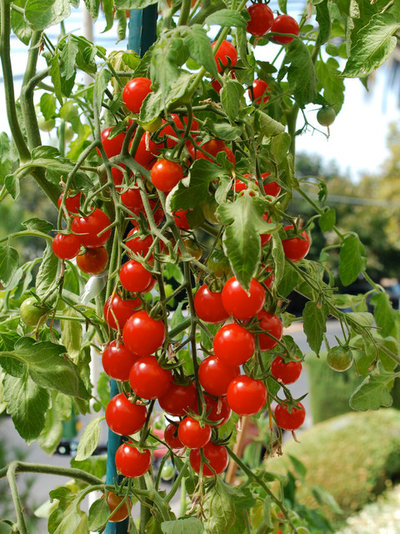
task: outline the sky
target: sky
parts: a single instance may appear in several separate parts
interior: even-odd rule
[[[321,155],[326,162],[334,160],[342,173],[346,173],[353,181],[358,181],[363,172],[378,172],[381,165],[387,156],[386,139],[388,132],[389,122],[400,120],[400,111],[397,105],[397,99],[396,91],[388,91],[386,68],[383,67],[378,71],[373,89],[368,93],[359,80],[350,78],[345,81],[346,87],[345,102],[340,113],[331,127],[329,139],[317,132],[307,132],[297,138],[297,149],[308,153]],[[12,44],[12,63],[14,67],[14,73],[17,77],[22,75],[26,57],[23,45],[14,37]],[[95,34],[96,42],[108,48],[115,48],[115,40],[111,32],[104,34],[100,34],[104,26],[104,20],[99,20],[95,27]],[[256,50],[257,59],[272,60],[279,49],[279,45],[269,44]],[[75,11],[70,21],[67,25],[67,31],[75,31],[81,35],[80,11]],[[294,10],[289,13],[297,18],[302,2],[296,0],[288,3]],[[319,127],[315,117],[318,106],[308,106],[307,110],[312,123]],[[0,114],[0,131],[9,131],[5,118],[5,114]],[[4,89],[0,83],[0,102],[4,103]],[[277,0],[271,0],[270,6],[274,11],[277,7]],[[126,47],[126,42],[120,42],[118,48]]]

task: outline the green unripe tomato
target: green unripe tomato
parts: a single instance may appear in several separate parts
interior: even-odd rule
[[[214,198],[210,198],[209,200],[205,201],[202,205],[202,209],[205,220],[212,224],[220,224],[216,214],[216,211],[218,207],[218,204]]]
[[[55,125],[55,119],[53,119],[45,120],[44,117],[40,117],[39,119],[38,117],[38,125],[40,130],[49,132],[50,131],[54,129]]]
[[[63,104],[63,105],[60,110],[59,114],[60,118],[64,119],[65,121],[70,122],[74,119],[73,118],[78,116],[78,108],[74,105],[72,101],[68,101]]]
[[[211,255],[207,263],[208,268],[210,269],[217,278],[227,277],[231,275],[231,267],[227,258],[222,251],[215,250]]]
[[[37,324],[47,316],[47,311],[45,308],[38,306],[37,301],[34,297],[30,297],[23,301],[20,307],[20,316],[22,321],[28,326],[37,326]]]
[[[332,369],[339,372],[343,372],[347,370],[352,366],[353,360],[353,356],[351,351],[341,346],[332,347],[328,352],[327,357],[327,362],[329,366]]]
[[[320,125],[328,127],[329,126],[333,123],[336,117],[336,113],[333,107],[327,106],[328,107],[323,107],[318,111],[317,116],[317,121],[318,121]]]
[[[171,462],[166,462],[162,468],[161,473],[161,477],[164,481],[168,481],[172,479],[175,476],[176,472],[175,468]]]

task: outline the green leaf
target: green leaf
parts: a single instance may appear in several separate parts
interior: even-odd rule
[[[25,8],[25,17],[34,30],[43,30],[64,20],[70,15],[70,4],[68,0],[27,0]]]
[[[209,38],[205,29],[198,25],[194,25],[188,29],[188,33],[185,39],[185,43],[189,51],[191,58],[198,64],[204,67],[212,76],[216,77],[218,72]]]
[[[303,108],[307,104],[315,101],[317,94],[317,83],[314,65],[308,48],[301,39],[297,38],[287,45],[287,49],[278,78],[281,81],[286,73],[289,84],[289,87],[293,94],[298,105]]]
[[[215,122],[214,119],[207,118],[204,124],[204,128],[214,135],[218,139],[226,141],[232,141],[236,139],[241,135],[242,131],[240,127],[233,126],[228,122]]]
[[[280,11],[286,14],[287,12],[287,0],[278,0],[278,3]]]
[[[174,521],[165,521],[161,523],[161,527],[163,534],[202,534],[204,530],[202,524],[198,519],[194,518],[187,518]]]
[[[62,342],[71,358],[75,361],[78,358],[82,343],[82,325],[79,321],[64,319],[60,321],[61,337]],[[72,308],[66,310],[63,314],[64,317],[69,317],[73,318],[82,317]]]
[[[70,463],[71,467],[75,467],[81,469],[98,477],[99,478],[103,478],[106,474],[106,454],[102,455],[97,455],[89,458],[83,461],[76,461],[75,457],[71,459]]]
[[[32,151],[32,158],[33,160],[45,158],[49,158],[52,159],[58,157],[60,154],[57,148],[52,146],[44,145],[40,145],[42,146],[35,147]]]
[[[319,25],[319,31],[316,43],[317,46],[323,44],[327,42],[329,38],[331,29],[331,19],[328,6],[328,0],[324,0],[316,5],[316,19]]]
[[[384,373],[377,375],[370,375],[366,377],[353,393],[350,398],[350,405],[353,410],[378,410],[381,406],[388,407],[392,405],[393,399],[390,393],[391,385],[395,376],[391,373]]]
[[[344,286],[348,286],[356,280],[360,272],[365,269],[366,263],[365,250],[357,235],[350,235],[344,239],[343,243],[340,250],[339,260],[339,273],[340,279]]]
[[[44,93],[41,95],[40,102],[40,109],[46,121],[54,117],[56,112],[56,100],[53,94],[48,93]]]
[[[85,5],[93,20],[96,21],[98,16],[99,8],[100,4],[100,0],[84,0]]]
[[[26,23],[24,16],[24,14],[19,12],[14,9],[11,9],[11,26],[12,30],[19,40],[23,42],[27,46],[29,45],[32,35],[32,28],[28,25]],[[18,7],[24,8],[27,0],[14,0],[12,3]]]
[[[90,531],[97,531],[106,524],[111,512],[104,496],[92,503],[89,510],[88,517],[88,524]]]
[[[30,441],[38,437],[44,427],[46,412],[49,406],[49,395],[47,391],[41,388],[26,374],[23,378],[14,377],[10,375],[5,375],[4,380],[4,397],[7,404],[7,412],[11,417],[15,427],[18,432],[25,440]]]
[[[215,487],[209,490],[204,500],[204,505],[205,515],[204,524],[206,532],[211,534],[227,534],[235,521],[236,513],[235,501],[230,493],[223,483],[223,482],[217,479]]]
[[[67,508],[63,514],[61,524],[60,522],[53,534],[86,534],[89,532],[87,515],[79,509],[79,504],[74,501]]]
[[[70,397],[57,393],[53,391],[51,396],[52,400],[50,409],[48,409],[46,413],[45,424],[43,429],[38,437],[38,442],[40,446],[48,455],[52,455],[55,451],[62,437],[63,431],[63,427],[62,423],[63,419],[70,419],[71,415],[72,403]],[[65,404],[69,408],[66,414],[65,409]]]
[[[6,176],[5,175],[4,184],[8,192],[14,200],[18,198],[20,193],[20,183],[19,179],[16,175],[12,174],[10,174]]]
[[[23,362],[26,366],[30,376],[39,386],[50,389],[54,389],[62,393],[68,395],[85,399],[89,399],[89,394],[86,390],[80,377],[77,368],[70,360],[65,357],[65,347],[47,341],[41,342],[35,342],[33,338],[23,337],[18,340],[13,351],[4,351],[0,353],[0,361],[5,357],[11,357]]]
[[[352,44],[349,57],[342,75],[349,77],[363,77],[367,76],[385,62],[394,50],[397,42],[395,34],[400,28],[400,23],[389,13],[378,14],[372,16],[367,25],[360,29],[352,38]]]
[[[150,5],[157,3],[158,0],[115,0],[115,7],[118,9],[142,9]]]
[[[275,120],[265,113],[259,110],[255,110],[253,122],[255,131],[259,136],[264,137],[272,137],[281,133],[285,131],[285,126],[281,123]]]
[[[239,111],[241,106],[241,100],[243,96],[244,90],[242,85],[236,81],[232,80],[227,80],[224,85],[221,91],[221,103],[225,112],[230,120],[234,123],[238,116]]]
[[[307,469],[303,463],[295,457],[289,454],[288,455],[288,456],[293,466],[296,471],[300,476],[303,480],[306,475],[307,471]]]
[[[51,78],[54,88],[55,95],[62,106],[63,100],[62,85],[60,71],[59,58],[59,54],[55,54],[51,60],[50,73]]]
[[[224,250],[229,259],[236,277],[244,289],[248,290],[259,261],[261,252],[260,234],[269,232],[276,229],[276,225],[267,223],[261,218],[265,211],[265,206],[262,200],[246,194],[237,198],[234,202],[220,205],[217,210],[218,216],[222,223],[228,225],[224,233],[223,240]]]
[[[334,209],[330,208],[322,214],[318,220],[319,225],[322,232],[328,232],[332,230],[336,222],[336,213]]]
[[[76,58],[78,54],[79,50],[79,46],[77,41],[72,35],[68,35],[65,39],[62,46],[60,58],[61,58],[61,64],[60,73],[66,81],[75,76],[75,66]]]
[[[90,422],[84,430],[81,436],[77,450],[76,459],[77,461],[81,461],[86,459],[91,456],[94,451],[98,445],[100,437],[100,423],[105,417],[98,417],[90,421]]]
[[[173,192],[170,202],[171,209],[174,211],[180,208],[188,209],[193,208],[199,205],[208,197],[209,185],[212,180],[220,176],[223,172],[221,168],[215,164],[204,159],[198,159],[191,165],[188,179],[181,180],[177,189]]]
[[[272,139],[270,147],[270,151],[271,157],[278,165],[282,162],[285,157],[287,152],[289,149],[291,143],[291,139],[289,133],[284,132],[277,135]]]
[[[342,515],[343,511],[336,501],[334,497],[323,488],[319,486],[312,486],[311,489],[313,495],[319,505],[327,505],[332,512],[337,515]]]
[[[287,297],[294,289],[299,281],[299,276],[296,270],[287,262],[284,265],[284,274],[281,281],[278,284],[278,293],[283,297]]]
[[[400,322],[400,315],[398,311],[393,309],[391,302],[387,294],[382,292],[374,295],[371,299],[371,303],[374,307],[374,315],[377,326],[380,328],[380,334],[384,337],[397,335],[397,329]]]
[[[5,246],[0,246],[0,279],[4,286],[7,286],[18,267],[19,257],[17,250],[7,245]]]
[[[111,73],[107,69],[103,68],[96,73],[94,85],[94,90],[96,95],[98,108],[100,109],[104,94],[108,84],[112,77]]]
[[[323,336],[326,331],[327,311],[325,306],[316,303],[312,301],[306,303],[303,313],[304,329],[309,346],[312,350],[318,354],[323,340]]]
[[[236,27],[246,29],[247,27],[247,22],[245,18],[241,14],[234,10],[226,9],[222,9],[213,13],[206,18],[205,24],[210,25],[216,25],[226,27]]]
[[[272,242],[272,255],[274,262],[274,284],[278,285],[282,279],[284,275],[285,269],[285,256],[281,240],[278,235],[273,235]]]
[[[54,285],[56,280],[58,265],[58,259],[53,252],[51,244],[47,243],[45,251],[43,255],[43,259],[38,272],[36,279],[36,291],[38,296],[42,297],[48,292],[50,287]]]
[[[53,227],[52,223],[46,220],[35,217],[23,221],[25,222],[21,223],[28,229],[32,230],[36,230],[44,233],[48,233]]]

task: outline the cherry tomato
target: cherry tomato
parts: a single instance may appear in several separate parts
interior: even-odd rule
[[[180,423],[178,429],[178,436],[183,445],[191,449],[196,449],[204,447],[210,440],[211,436],[211,428],[209,425],[203,424],[189,416],[186,416]]]
[[[115,156],[120,154],[122,147],[126,134],[124,131],[111,138],[113,127],[108,127],[101,132],[101,142],[103,146],[105,152],[108,158]],[[99,155],[101,155],[100,151],[98,150]]]
[[[190,383],[189,385],[176,384],[172,384],[166,395],[158,399],[161,408],[170,415],[181,417],[185,416],[191,411],[197,413],[198,411],[196,388],[194,383]]]
[[[302,370],[302,366],[301,362],[295,361],[290,361],[285,363],[282,357],[278,356],[272,361],[271,368],[271,373],[274,377],[278,379],[284,384],[290,384],[295,382],[300,376]]]
[[[119,393],[119,394],[111,398],[108,404],[105,412],[105,416],[108,427],[116,434],[128,436],[137,432],[144,426],[147,414],[147,410],[145,406],[131,403],[124,393]]]
[[[278,33],[299,35],[299,28],[298,24],[295,19],[288,15],[283,14],[275,18],[271,27],[269,31]],[[282,44],[287,44],[293,41],[294,37],[290,36],[281,35],[281,36],[276,35],[273,38],[275,42]]]
[[[213,273],[217,278],[227,277],[227,276],[231,275],[232,271],[228,258],[224,255],[223,251],[218,250],[214,250],[207,262],[207,266]]]
[[[226,423],[229,419],[231,414],[231,410],[226,397],[219,397],[218,399],[214,399],[211,395],[205,394],[204,396],[206,403],[206,409],[208,413],[207,418],[211,421],[218,422],[216,426],[219,427]]]
[[[264,190],[266,194],[272,196],[276,197],[280,194],[281,190],[281,187],[274,181],[273,181],[266,184],[264,182]],[[269,173],[265,173],[261,176],[267,175],[271,174]]]
[[[270,29],[274,21],[274,16],[272,11],[266,4],[260,3],[256,3],[247,8],[247,10],[250,16],[247,26],[247,31],[254,36],[264,36]]]
[[[178,436],[178,428],[177,426],[173,424],[169,424],[165,429],[164,434],[164,439],[168,446],[173,449],[179,449],[184,448],[184,446],[180,440]]]
[[[136,298],[129,300],[124,300],[117,294],[108,298],[104,307],[104,318],[107,324],[114,330],[122,330],[127,320],[131,317],[135,310],[141,306],[141,302],[140,299]]]
[[[80,208],[81,200],[81,193],[78,193],[73,196],[67,197],[65,200],[65,207],[70,215],[78,213]],[[58,204],[58,208],[60,209],[62,201],[64,194],[59,195]]]
[[[217,334],[215,335],[213,344],[215,356],[218,356],[225,365],[233,367],[239,366],[249,360],[253,354],[255,349],[255,340],[253,334],[241,326],[235,323],[232,323],[224,326],[218,330]]]
[[[134,113],[139,113],[144,99],[152,91],[151,86],[152,82],[148,79],[143,77],[139,77],[128,81],[123,90],[122,97],[124,103],[128,109]]]
[[[151,169],[150,177],[153,184],[156,188],[162,191],[167,193],[171,191],[179,182],[183,177],[183,171],[181,165],[175,162],[165,159],[160,159],[155,163]]]
[[[187,254],[188,254],[197,260],[200,260],[202,256],[203,252],[202,248],[201,247],[198,243],[198,242],[191,238],[187,238],[182,240],[183,243],[185,247]],[[182,251],[178,250],[178,255],[181,256],[181,252]]]
[[[225,284],[222,291],[222,303],[227,313],[237,319],[244,320],[250,319],[258,313],[263,307],[265,300],[265,290],[257,280],[251,279],[250,288],[248,294],[242,287],[234,275]]]
[[[257,315],[259,322],[259,328],[267,332],[277,339],[277,341],[271,337],[267,334],[258,334],[260,350],[265,351],[270,350],[276,346],[279,340],[281,340],[283,331],[283,327],[282,323],[278,317],[263,310]]]
[[[268,94],[271,90],[268,85],[265,81],[260,79],[257,79],[253,81],[252,89],[253,90],[249,89],[249,95],[250,99],[252,99],[254,103],[259,105],[267,103],[270,98]]]
[[[229,315],[224,308],[222,300],[222,294],[217,292],[213,292],[209,290],[208,286],[204,283],[197,292],[194,298],[194,306],[197,316],[202,320],[209,323],[216,324],[223,322],[229,317]]]
[[[59,258],[64,260],[68,260],[76,257],[80,250],[81,246],[81,237],[73,234],[57,234],[54,238],[52,244],[52,248],[55,255]]]
[[[92,213],[85,217],[79,216],[74,217],[72,224],[72,231],[77,234],[80,234],[80,238],[83,245],[87,248],[97,248],[104,245],[111,235],[111,229],[109,228],[105,230],[111,223],[107,215],[100,209],[96,208]]]
[[[179,209],[174,212],[174,217],[175,223],[180,229],[189,230],[189,223],[188,223],[186,215],[187,215],[187,210]]]
[[[309,251],[310,247],[310,239],[306,231],[301,232],[301,237],[294,237],[282,240],[282,244],[284,252],[286,257],[292,261],[295,262],[299,261],[306,257]],[[284,231],[293,230],[294,229],[293,225],[289,225],[284,228]]]
[[[165,337],[165,327],[162,321],[151,318],[146,311],[140,311],[133,314],[127,321],[123,329],[123,339],[125,344],[132,352],[141,356],[146,356],[151,354],[160,348],[164,341]]]
[[[138,163],[147,169],[151,169],[156,157],[159,153],[163,146],[162,144],[157,144],[153,141],[151,139],[148,132],[145,132],[142,137],[137,148],[134,158]],[[129,147],[130,149],[133,141],[133,138],[131,142]]]
[[[203,388],[209,393],[216,396],[226,395],[229,384],[233,379],[240,374],[240,370],[238,366],[226,365],[223,360],[220,359],[213,355],[210,355],[201,362],[198,372],[199,381]]]
[[[166,394],[172,383],[172,375],[170,370],[164,369],[159,365],[156,357],[152,356],[143,356],[135,362],[131,369],[129,377],[129,381],[133,391],[139,396],[146,399],[155,399]]]
[[[83,253],[78,255],[76,259],[78,267],[82,272],[93,275],[96,275],[104,271],[107,265],[108,261],[108,254],[107,250],[103,247],[97,247],[99,248],[86,249]]]
[[[119,186],[123,183],[124,175],[123,171],[120,169],[116,167],[111,167],[111,172],[114,184],[118,187]],[[125,169],[125,165],[121,164],[119,164],[120,167],[124,167]]]
[[[265,234],[260,234],[261,247],[263,247],[272,239],[272,235],[268,233],[263,233]],[[264,213],[262,217],[262,219],[268,223],[271,223],[271,220],[268,213]]]
[[[237,57],[237,52],[234,46],[228,41],[224,40],[221,44],[214,56],[217,64],[217,68],[220,73],[224,67],[228,66],[233,67],[236,65],[238,56]],[[216,43],[215,42],[211,44],[214,49]]]
[[[127,381],[129,378],[129,374],[132,367],[139,357],[130,352],[121,342],[114,340],[106,346],[102,354],[102,365],[107,375],[116,380]]]
[[[343,372],[348,370],[352,366],[353,360],[353,356],[351,350],[345,348],[341,346],[336,346],[328,349],[327,359],[327,363],[331,369],[339,372]]]
[[[288,407],[286,403],[278,404],[275,409],[275,417],[277,425],[284,430],[293,431],[299,428],[304,422],[306,413],[303,405],[299,402],[296,407],[292,408],[290,414]]]
[[[108,521],[116,523],[116,522],[120,522],[124,520],[129,516],[131,508],[131,503],[129,499],[128,499],[113,513]],[[124,498],[123,496],[117,496],[112,490],[107,492],[106,500],[111,513],[119,505]]]
[[[36,327],[39,322],[47,316],[48,310],[40,305],[35,297],[29,297],[21,303],[19,311],[21,320],[28,326],[34,326]]]
[[[131,249],[134,253],[139,255],[146,256],[152,243],[153,243],[153,239],[150,234],[146,236],[141,236],[137,230],[133,229],[128,233],[126,243],[127,247]]]
[[[209,465],[204,462],[201,468],[201,451],[198,449],[194,449],[190,451],[190,456],[189,456],[191,465],[194,471],[199,474],[201,469],[204,476],[209,477],[222,473],[227,468],[229,457],[225,446],[216,444],[211,441],[204,446],[203,451],[205,457]]]
[[[320,109],[317,114],[317,121],[318,121],[320,125],[328,127],[329,126],[333,123],[336,117],[336,113],[334,108],[330,106],[325,106]]]
[[[116,468],[123,476],[131,478],[139,477],[145,474],[149,469],[151,462],[151,455],[149,450],[145,449],[141,452],[128,442],[123,444],[116,450],[115,460]]]
[[[141,197],[140,192],[138,188],[128,188],[125,192],[121,193],[121,200],[123,204],[135,214],[139,216],[139,213],[144,212],[144,206]]]
[[[180,118],[177,114],[172,113],[171,116],[176,126],[180,131],[178,135],[175,130],[170,123],[163,121],[166,125],[160,130],[159,137],[165,139],[167,147],[172,148],[178,144],[178,138],[181,138],[186,129],[188,121],[188,117],[184,116],[183,119],[183,124]],[[193,118],[190,130],[191,132],[199,130],[199,125],[197,121]]]
[[[121,284],[127,291],[136,292],[141,292],[145,291],[152,281],[152,274],[143,267],[143,265],[138,262],[134,260],[130,260],[121,267],[120,273],[120,280]]]
[[[265,405],[267,398],[267,390],[263,382],[253,379],[246,375],[240,375],[232,380],[228,387],[227,396],[228,404],[233,411],[240,415],[253,415],[259,412]]]

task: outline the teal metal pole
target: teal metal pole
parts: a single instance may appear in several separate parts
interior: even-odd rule
[[[128,44],[128,49],[133,50],[142,58],[145,53],[156,40],[157,14],[157,4],[153,4],[142,10],[131,10],[130,14]],[[115,462],[115,455],[116,451],[122,442],[122,437],[117,435],[110,430],[108,434],[107,455],[106,478],[106,484],[113,484],[118,478]],[[129,534],[128,527],[129,521],[127,519],[118,523],[108,523],[104,534]],[[115,380],[110,380],[110,394],[111,398],[118,394],[118,388]]]

